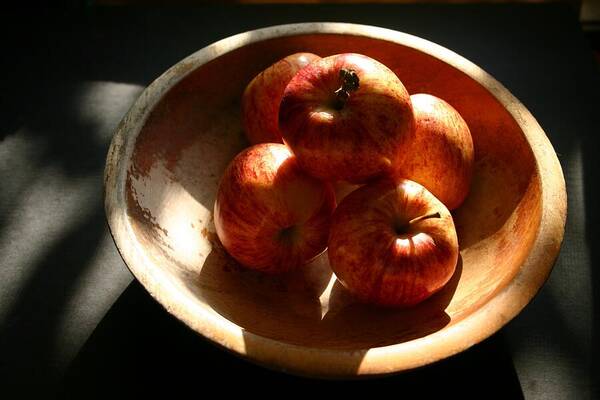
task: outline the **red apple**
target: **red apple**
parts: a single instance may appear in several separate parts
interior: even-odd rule
[[[266,272],[285,272],[306,263],[325,250],[326,246],[331,216],[335,207],[335,197],[331,185],[308,175],[299,168],[295,158],[285,145],[269,143],[251,146],[237,155],[227,167],[220,181],[214,209],[214,220],[217,234],[224,247],[230,255],[242,264],[250,268]]]
[[[342,284],[362,301],[385,306],[412,306],[426,299],[439,290],[449,281],[456,268],[459,252],[457,236],[451,214],[441,202],[420,184],[407,180],[394,181],[390,179],[383,180],[365,185],[351,193],[339,204],[332,219],[328,244],[328,255],[331,267]]]
[[[279,112],[279,125],[284,141],[298,158],[298,163],[310,174],[324,180],[344,180],[354,183],[363,183],[390,170],[399,154],[397,150],[413,132],[413,117],[409,94],[397,76],[382,63],[363,55],[349,53],[325,57],[310,64],[295,75],[285,89]]]
[[[474,150],[472,138],[467,124],[458,112],[449,104],[443,100],[434,96],[426,94],[416,94],[411,96],[415,121],[415,134],[413,140],[407,141],[400,150],[400,156],[396,165],[398,176],[417,181],[430,191],[451,210],[460,206],[468,194],[473,173],[474,159]]]
[[[311,62],[320,58],[315,54],[304,52],[300,52],[288,56],[276,62],[257,75],[247,86],[242,97],[242,120],[245,133],[251,144],[272,142],[277,143],[282,143],[282,139],[278,124],[278,118],[279,106],[286,86],[296,73]]]
[[[336,198],[336,202],[339,203],[348,195],[361,186],[356,184],[351,184],[345,181],[333,181],[332,184],[335,194]]]

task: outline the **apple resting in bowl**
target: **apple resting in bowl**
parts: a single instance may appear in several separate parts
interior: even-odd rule
[[[220,181],[214,208],[214,220],[217,234],[227,252],[240,263],[249,268],[266,272],[284,272],[295,268],[306,263],[325,250],[329,228],[330,218],[335,206],[335,196],[330,184],[318,180],[308,175],[299,168],[295,158],[284,144],[266,143],[252,146],[238,154],[227,167]]]
[[[364,183],[373,178],[391,171],[403,142],[410,137],[413,129],[413,114],[408,92],[395,73],[378,61],[360,54],[348,53],[326,57],[313,62],[297,73],[285,89],[279,111],[279,125],[284,141],[296,156],[301,167],[312,176],[328,181],[343,180],[353,183]]]
[[[315,54],[304,52],[299,52],[287,56],[268,67],[253,78],[246,88],[242,96],[242,122],[246,136],[251,144],[265,143],[269,142],[282,143],[282,137],[278,123],[279,108],[284,91],[288,83],[296,74],[300,70],[311,62],[321,58]]]
[[[451,214],[441,202],[420,184],[409,180],[394,181],[389,178],[378,182],[365,185],[348,195],[337,207],[332,220],[328,244],[328,255],[331,267],[342,284],[357,297],[365,302],[386,306],[412,306],[424,300],[442,288],[450,279],[456,268],[459,252],[457,235]]]
[[[405,141],[404,145],[399,150],[399,156],[395,166],[397,176],[413,180],[423,185],[451,210],[458,208],[466,198],[470,189],[474,165],[474,147],[470,131],[467,124],[458,112],[447,102],[437,97],[427,94],[412,94],[411,99],[415,120],[415,131],[410,140]]]

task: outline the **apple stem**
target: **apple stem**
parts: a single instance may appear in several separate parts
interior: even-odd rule
[[[441,216],[439,212],[435,212],[435,213],[430,214],[417,217],[413,219],[408,222],[408,225],[411,225],[418,222],[422,221],[426,219],[435,218],[441,218]]]
[[[337,89],[334,93],[336,96],[336,102],[335,106],[338,110],[343,108],[350,95],[350,92],[357,90],[359,87],[359,80],[358,76],[354,70],[342,68],[340,71],[341,87]]]

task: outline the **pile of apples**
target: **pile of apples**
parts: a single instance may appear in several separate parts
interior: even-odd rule
[[[360,300],[378,305],[403,307],[417,304],[442,288],[454,274],[459,254],[457,235],[450,210],[457,208],[468,194],[473,170],[474,152],[470,129],[457,111],[442,99],[426,94],[409,94],[395,73],[377,60],[355,53],[338,54],[322,58],[312,53],[296,53],[277,62],[253,78],[242,95],[242,114],[244,130],[251,144],[231,161],[221,178],[214,209],[214,218],[217,234],[226,251],[243,266],[268,273],[280,273],[301,267],[327,249],[330,266],[342,284]],[[344,197],[333,189],[345,186],[356,188]]]

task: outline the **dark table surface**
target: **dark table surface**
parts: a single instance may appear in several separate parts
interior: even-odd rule
[[[261,395],[347,393],[376,395],[390,392],[402,395],[408,391],[464,396],[539,399],[581,399],[597,397],[600,372],[599,345],[600,273],[598,269],[598,140],[600,121],[600,74],[573,10],[566,5],[507,5],[463,6],[417,5],[212,6],[180,8],[88,8],[57,11],[38,9],[5,12],[1,18],[0,149],[0,398],[95,398],[148,395],[163,390],[204,394],[215,388],[220,395],[238,392]],[[411,33],[433,41],[468,58],[493,75],[526,105],[547,133],[558,154],[566,179],[569,202],[566,232],[561,254],[546,285],[529,306],[501,331],[460,355],[410,373],[382,379],[347,382],[319,381],[293,377],[251,365],[207,343],[171,317],[135,282],[120,258],[108,232],[102,204],[102,173],[107,149],[116,125],[146,85],[177,61],[208,44],[235,33],[276,24],[308,21],[343,21],[375,25]]]

